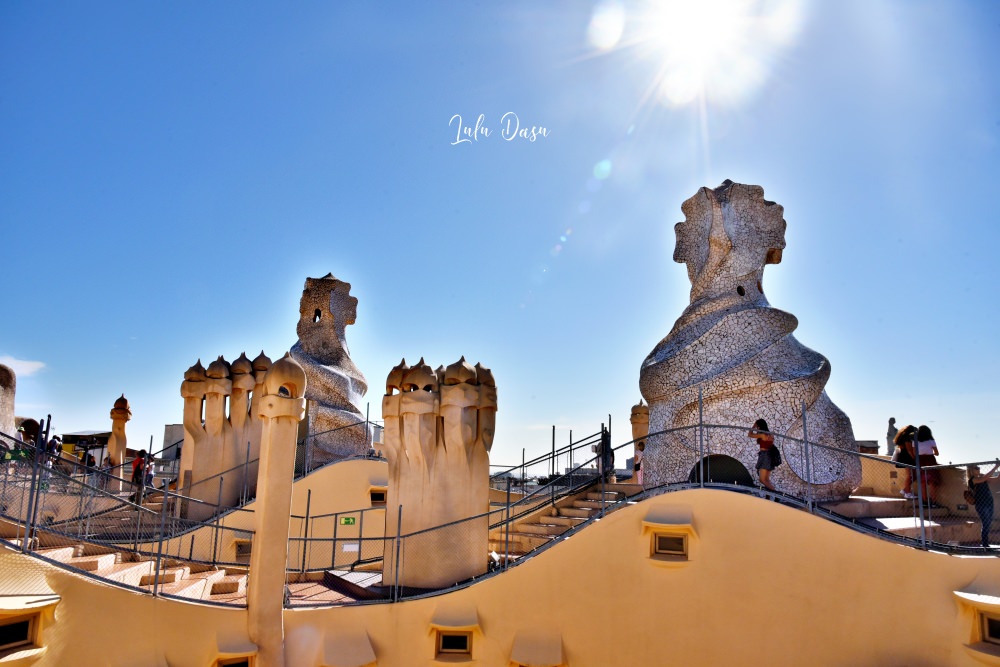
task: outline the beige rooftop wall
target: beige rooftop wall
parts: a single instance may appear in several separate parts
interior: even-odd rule
[[[1000,562],[997,558],[960,557],[924,552],[873,538],[789,507],[732,492],[696,489],[660,496],[622,509],[525,563],[465,589],[448,594],[398,603],[284,611],[286,663],[298,667],[375,664],[381,667],[407,667],[436,664],[435,645],[438,632],[469,632],[474,663],[488,667],[509,667],[513,654],[523,663],[593,667],[617,665],[764,665],[780,667],[864,665],[971,666],[993,664],[976,640],[976,604],[1000,597]],[[46,630],[47,649],[35,664],[41,667],[72,664],[209,666],[222,649],[247,646],[246,610],[230,610],[154,598],[103,585],[19,554],[0,552],[0,569],[6,582],[60,595],[54,622]],[[651,539],[658,531],[688,535],[689,558],[673,561],[651,557]],[[113,619],[118,641],[109,644],[105,634],[93,631],[94,618]]]

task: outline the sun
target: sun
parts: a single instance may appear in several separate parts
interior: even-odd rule
[[[776,59],[785,47],[792,43],[803,22],[803,0],[657,0],[626,5],[612,0],[605,0],[594,9],[588,29],[588,41],[597,51],[630,50],[639,59],[653,63],[655,73],[646,91],[647,97],[670,106],[682,106],[698,101],[708,101],[729,106],[739,103],[761,87],[771,73]]]

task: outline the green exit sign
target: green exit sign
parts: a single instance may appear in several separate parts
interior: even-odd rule
[[[356,517],[340,517],[340,525],[356,525]]]

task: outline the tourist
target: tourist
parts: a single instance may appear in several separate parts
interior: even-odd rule
[[[978,465],[971,465],[967,466],[968,488],[976,511],[981,521],[981,543],[984,548],[990,548],[989,535],[994,513],[994,501],[988,480],[1000,477],[1000,459],[996,464],[987,474],[981,474]]]
[[[642,463],[644,455],[645,444],[643,440],[636,445],[636,449],[634,459],[634,466],[637,482],[639,485],[643,485],[643,476]]]
[[[763,419],[757,419],[748,433],[748,437],[755,439],[759,446],[759,451],[756,465],[761,485],[772,492],[777,490],[771,483],[770,478],[771,472],[775,467],[774,452],[774,436],[770,433],[768,423]]]
[[[894,441],[896,447],[893,457],[897,468],[901,469],[904,481],[903,488],[900,492],[903,497],[909,499],[916,498],[912,492],[912,476],[911,467],[917,463],[914,454],[914,439],[917,428],[911,425],[907,425],[897,432]]]
[[[916,431],[916,441],[915,448],[921,468],[928,466],[938,466],[936,455],[940,453],[929,427],[922,424]],[[921,470],[922,488],[925,492],[924,502],[929,504],[935,501],[937,497],[937,490],[940,486],[942,477],[940,469]]]
[[[145,466],[146,450],[142,449],[132,462],[132,475],[131,480],[134,490],[131,501],[136,504],[140,504],[142,501],[145,476]]]
[[[598,462],[598,469],[600,477],[603,481],[610,483],[615,483],[616,481],[614,466],[614,451],[611,445],[610,434],[606,428],[602,425],[599,443],[597,446]]]
[[[889,457],[893,456],[895,445],[894,439],[899,430],[895,427],[896,420],[893,416],[888,420],[887,439],[887,453]]]
[[[153,488],[154,470],[154,459],[151,453],[146,457],[145,467],[144,486]]]
[[[98,484],[99,478],[97,467],[96,459],[93,454],[88,453],[86,457],[86,462],[88,481],[88,485],[95,486]]]
[[[112,466],[110,456],[105,456],[100,468],[100,487],[106,490],[109,486]]]

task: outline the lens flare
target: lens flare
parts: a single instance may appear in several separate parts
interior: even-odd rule
[[[618,3],[604,2],[595,7],[588,30],[588,41],[599,52],[631,48],[639,60],[652,62],[656,68],[654,76],[646,91],[646,97],[669,106],[683,106],[701,100],[732,106],[745,100],[766,82],[783,50],[794,42],[805,21],[805,0],[648,0],[638,4],[625,13]],[[618,11],[625,17],[621,34],[616,33]]]
[[[606,179],[610,176],[612,165],[610,160],[605,159],[600,161],[594,166],[593,171],[594,178],[600,181]]]
[[[587,31],[588,40],[592,46],[601,51],[606,51],[615,47],[621,39],[625,25],[625,13],[624,8],[619,2],[607,1],[597,5],[594,10]]]

